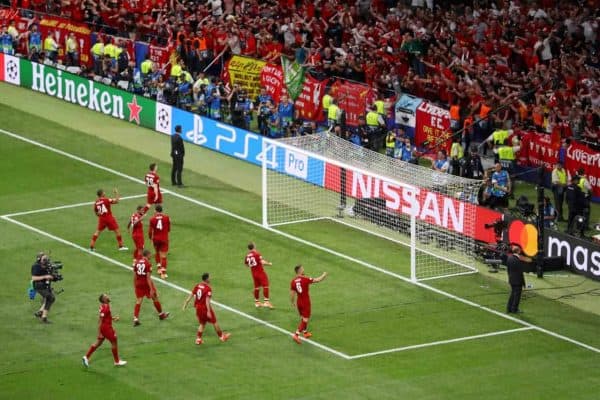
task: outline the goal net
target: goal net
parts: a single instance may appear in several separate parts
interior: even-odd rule
[[[411,256],[397,262],[410,262],[410,277],[415,281],[477,272],[473,265],[475,209],[472,199],[476,199],[480,182],[462,178],[404,162],[357,146],[332,134],[302,136],[273,141],[263,140],[262,168],[263,225],[272,227],[323,220],[341,224],[406,246]]]

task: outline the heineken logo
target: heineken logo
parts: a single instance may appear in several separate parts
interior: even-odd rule
[[[32,63],[32,82],[31,89],[82,106],[95,111],[121,119],[125,119],[124,112],[124,101],[122,96],[111,91],[110,88],[100,85],[93,81],[65,73],[60,70],[55,70],[36,63]],[[130,113],[129,117],[129,121],[136,121],[139,125],[142,107],[138,105],[135,95],[131,102],[127,104]]]

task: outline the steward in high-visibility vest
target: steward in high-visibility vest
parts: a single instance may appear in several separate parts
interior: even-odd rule
[[[328,108],[327,113],[327,118],[329,127],[333,127],[339,122],[339,118],[341,111],[334,100],[332,99],[331,103]]]
[[[459,137],[455,137],[451,146],[450,153],[450,164],[452,168],[451,172],[453,175],[460,176],[461,174],[460,167],[460,163],[464,156],[464,151]]]
[[[148,74],[152,73],[153,62],[150,58],[148,54],[145,60],[141,63],[140,68],[142,74],[144,79]]]
[[[498,160],[504,169],[506,169],[510,174],[514,168],[514,164],[516,159],[515,150],[513,146],[508,145],[508,141],[506,140],[503,145],[497,148],[497,152]]]
[[[375,129],[380,127],[380,114],[373,110],[370,110],[366,115],[366,125],[372,129]]]
[[[376,108],[376,112],[382,116],[385,116],[385,104],[383,100],[381,99],[377,99],[374,103],[374,104]]]
[[[57,62],[58,54],[58,50],[59,46],[54,38],[52,31],[44,40],[43,48],[47,58],[48,58],[54,62]]]
[[[396,144],[396,136],[394,131],[389,131],[385,139],[385,141],[386,155],[390,157],[394,157]]]
[[[327,90],[321,101],[323,113],[323,117],[328,126],[329,124],[329,109],[334,100],[332,96],[329,94],[329,90]]]
[[[104,55],[104,44],[101,38],[99,36],[97,39],[98,41],[93,45],[91,49],[92,57],[94,64],[94,74],[101,74],[102,70],[102,59]]]
[[[500,129],[496,129],[492,134],[493,142],[496,145],[502,145],[508,138],[510,134],[509,130]]]
[[[578,168],[576,175],[580,178],[576,185],[580,188],[584,195],[584,203],[583,214],[585,222],[585,226],[584,229],[589,229],[589,225],[591,209],[591,201],[592,187],[589,181],[586,176],[584,168]]]
[[[174,65],[172,65],[170,75],[172,79],[177,80],[183,72],[182,63],[183,63],[182,60],[178,60],[178,62]]]

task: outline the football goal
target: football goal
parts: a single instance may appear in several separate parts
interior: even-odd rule
[[[476,208],[472,200],[476,199],[480,182],[434,171],[428,168],[404,162],[355,145],[334,135],[325,134],[301,136],[274,141],[264,140],[262,156],[262,221],[264,226],[273,227],[322,220],[332,221],[406,246],[410,249],[410,278],[416,281],[472,273],[477,271],[473,264],[475,214]]]

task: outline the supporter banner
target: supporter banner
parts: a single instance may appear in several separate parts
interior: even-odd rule
[[[295,107],[298,112],[301,119],[317,120],[321,120],[322,99],[327,81],[319,81],[310,76],[307,76],[304,83],[301,93],[295,103]]]
[[[235,55],[231,58],[227,67],[227,71],[229,75],[231,86],[236,84],[247,91],[249,98],[253,99],[258,95],[260,86],[260,78],[261,72],[266,63],[265,61]]]
[[[423,99],[414,96],[403,94],[395,105],[395,122],[406,127],[415,128],[416,126],[416,111],[418,107],[423,101]]]
[[[12,20],[18,20],[19,18],[19,10],[15,8],[16,9],[6,8],[0,8],[0,21],[4,24],[8,25],[8,22]]]
[[[544,255],[547,257],[562,257],[566,265],[572,272],[583,275],[589,278],[600,281],[600,246],[596,243],[571,236],[554,230],[546,229],[544,232]]]
[[[282,93],[285,93],[285,88],[283,84],[283,72],[281,67],[275,64],[267,63],[263,68],[260,74],[260,86],[265,88],[268,94],[272,97],[275,102],[279,102],[280,97]]]
[[[577,170],[582,167],[592,187],[594,198],[600,198],[600,153],[590,148],[583,144],[572,141],[571,144],[567,150],[565,161],[565,167],[570,174],[570,175],[574,175]]]
[[[44,16],[39,23],[39,29],[43,39],[50,34],[53,34],[55,39],[59,46],[59,58],[63,59],[65,55],[66,41],[70,33],[74,33],[74,34],[79,46],[79,52],[80,62],[88,66],[91,65],[90,53],[91,45],[91,30],[87,25],[69,21],[70,20],[58,17],[54,17]]]
[[[361,115],[365,115],[368,107],[370,105],[375,101],[376,97],[372,88],[364,84],[355,83],[340,81],[336,81],[331,87],[331,95],[337,99],[339,107],[346,112],[346,123],[351,126],[358,126],[358,117]]]
[[[285,57],[281,57],[281,62],[284,78],[285,85],[291,99],[294,101],[298,98],[302,90],[305,77],[304,68],[298,62],[289,60]]]
[[[519,165],[535,167],[544,166],[547,171],[551,171],[558,160],[558,153],[560,145],[553,142],[551,135],[532,132],[526,132],[521,134],[521,149],[519,153]]]
[[[155,128],[155,102],[146,98],[137,96],[131,93],[119,90],[109,86],[41,64],[33,63],[25,59],[19,59],[5,55],[3,64],[4,76],[4,81],[20,85],[47,95],[120,119],[135,123],[148,128]]]
[[[449,149],[451,145],[450,116],[449,111],[434,105],[427,101],[423,101],[418,105],[416,109],[415,142],[417,146],[434,146],[437,148],[444,148]]]
[[[161,47],[152,45],[148,45],[148,50],[150,55],[150,59],[154,62],[157,63],[160,69],[167,69],[170,60],[171,48],[169,47]],[[144,60],[142,59],[140,62]],[[170,71],[170,69],[167,70]],[[136,60],[137,62],[137,57]]]

